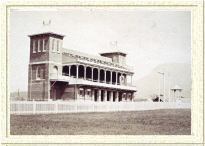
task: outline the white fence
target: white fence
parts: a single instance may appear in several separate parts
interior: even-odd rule
[[[166,103],[160,102],[78,102],[58,101],[15,101],[10,103],[10,110],[11,114],[37,114],[58,113],[66,113],[87,112],[96,112],[127,111],[138,111],[147,110],[166,109],[172,109],[187,108],[191,108],[191,104],[189,103],[175,102],[164,102]]]

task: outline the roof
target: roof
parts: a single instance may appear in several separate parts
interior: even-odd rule
[[[172,88],[170,89],[173,90],[182,90],[182,88],[180,86],[176,85]]]
[[[98,59],[103,61],[112,62],[112,59],[107,57],[105,57],[98,55],[99,56],[95,55],[90,55],[92,54],[85,53],[78,51],[70,49],[67,49],[63,48],[63,53],[69,53],[75,55],[86,57],[91,58]]]
[[[45,33],[41,33],[29,35],[30,38],[38,37],[45,36],[50,36],[62,39],[64,38],[64,35],[58,34],[51,32],[43,32]]]
[[[125,56],[127,55],[127,54],[121,51],[113,51],[115,52],[110,52],[100,53],[101,56],[113,55],[114,54]]]

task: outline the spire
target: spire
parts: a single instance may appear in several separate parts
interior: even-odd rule
[[[49,21],[43,20],[43,26],[47,26],[51,25],[51,20],[49,18]]]
[[[118,51],[118,42],[117,41],[114,41],[110,42],[110,49],[115,50],[113,51]]]
[[[47,19],[49,20],[43,20],[42,25],[42,32],[50,32],[51,30],[51,19]]]

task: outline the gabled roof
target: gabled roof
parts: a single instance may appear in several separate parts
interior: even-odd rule
[[[180,86],[176,85],[172,88],[170,89],[173,90],[182,90],[182,88]]]
[[[58,34],[51,32],[43,32],[45,33],[41,33],[29,35],[30,38],[40,37],[43,36],[41,37],[46,36],[50,36],[62,39],[64,38],[64,35]]]
[[[127,54],[121,51],[112,51],[114,52],[110,52],[100,53],[101,56],[114,55],[114,54],[119,55],[126,56]]]
[[[112,62],[112,59],[107,57],[104,57],[99,55],[97,56],[98,55],[93,55],[86,53],[74,50],[70,49],[67,49],[63,48],[63,53],[69,53],[75,55],[86,57],[96,59],[102,60],[103,61]]]

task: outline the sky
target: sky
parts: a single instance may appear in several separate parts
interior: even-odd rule
[[[190,64],[191,60],[191,15],[190,11],[163,9],[144,9],[136,7],[109,7],[105,8],[101,7],[65,7],[61,8],[40,8],[36,9],[26,8],[11,9],[9,20],[9,33],[10,81],[10,90],[13,91],[27,91],[28,80],[29,48],[30,41],[28,35],[51,31],[56,33],[65,35],[63,43],[63,48],[72,49],[96,55],[103,52],[108,52],[117,49],[127,53],[127,64],[133,66],[135,74],[133,78],[135,81],[145,76],[153,70],[158,65],[170,63],[185,63]],[[51,20],[51,24],[48,26],[43,26],[43,21],[49,22],[47,21]],[[116,41],[117,41],[117,47],[109,44]]]

